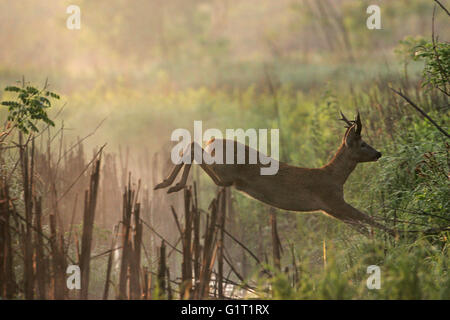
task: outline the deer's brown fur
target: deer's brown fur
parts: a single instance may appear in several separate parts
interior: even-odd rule
[[[353,207],[344,200],[343,186],[351,173],[360,162],[369,162],[378,160],[381,156],[379,152],[364,142],[361,137],[361,123],[359,113],[355,121],[348,121],[342,113],[343,119],[348,126],[340,147],[330,162],[321,168],[303,168],[279,162],[279,171],[274,175],[260,175],[260,168],[265,165],[260,163],[254,164],[235,164],[209,164],[204,163],[199,164],[218,186],[232,186],[254,198],[274,207],[286,210],[303,212],[314,211],[320,211],[349,224],[364,234],[368,234],[365,224],[387,231],[393,235],[393,231],[378,223],[372,218]],[[170,186],[183,166],[182,163],[175,166],[169,177],[155,187],[156,190]],[[185,164],[183,174],[179,183],[169,189],[169,193],[178,191],[185,187],[191,164]],[[225,140],[223,140],[223,157],[226,157]],[[194,157],[194,142],[191,146],[192,160]],[[245,145],[247,161],[250,148]],[[238,142],[234,142],[236,151]],[[199,148],[203,152],[208,152],[203,149]]]

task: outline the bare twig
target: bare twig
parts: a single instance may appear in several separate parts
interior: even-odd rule
[[[450,16],[450,14],[449,10],[445,8],[445,7],[440,1],[436,0],[434,0],[447,14],[448,15]]]
[[[94,156],[92,160],[90,161],[79,175],[75,180],[66,190],[62,195],[58,198],[57,203],[64,197],[84,174],[88,169],[90,166],[97,158],[102,152],[105,147],[106,147],[106,142]]]
[[[405,95],[400,91],[398,91],[394,89],[391,87],[389,87],[391,90],[400,96],[404,99],[415,109],[421,114],[428,120],[440,131],[448,138],[450,135],[441,127],[425,112],[420,108]]]
[[[270,275],[270,272],[264,267],[262,263],[254,253],[249,249],[241,242],[232,235],[225,229],[223,229],[224,233],[228,236],[239,245],[253,257],[258,264],[259,265],[261,266],[263,270],[266,274]],[[220,225],[215,225],[218,227],[220,227]]]

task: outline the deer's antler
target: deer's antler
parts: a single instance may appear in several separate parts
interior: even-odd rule
[[[342,117],[340,120],[344,121],[347,125],[346,128],[349,128],[356,124],[356,129],[355,133],[358,135],[362,134],[361,133],[362,125],[359,112],[358,111],[357,116],[355,120],[348,120],[342,112],[341,110],[340,113]]]
[[[347,125],[346,128],[350,128],[355,122],[356,121],[352,121],[348,120],[342,112],[341,110],[340,113],[342,117],[340,120],[344,121]]]

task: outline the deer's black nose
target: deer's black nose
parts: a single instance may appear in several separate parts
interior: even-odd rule
[[[378,151],[376,155],[377,159],[378,159],[383,155],[379,152]]]

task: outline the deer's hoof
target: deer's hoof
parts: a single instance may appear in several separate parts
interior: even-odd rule
[[[170,188],[169,189],[167,193],[171,193],[179,191],[184,188],[184,186],[179,184],[176,184],[176,185]]]
[[[170,184],[166,181],[164,181],[160,183],[155,186],[153,190],[156,190],[168,187]]]

